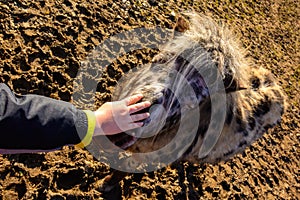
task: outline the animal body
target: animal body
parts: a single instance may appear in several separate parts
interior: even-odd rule
[[[154,105],[150,108],[151,118],[145,121],[145,126],[140,130],[133,131],[133,135],[124,134],[110,137],[111,141],[126,151],[134,153],[142,153],[144,161],[153,159],[153,154],[147,153],[157,151],[156,158],[172,155],[178,156],[175,160],[182,160],[194,163],[201,163],[206,162],[213,163],[225,160],[242,151],[270,128],[279,123],[285,108],[285,97],[271,72],[260,66],[255,66],[251,61],[246,52],[240,45],[236,36],[224,26],[216,24],[212,19],[193,13],[188,15],[189,21],[187,28],[183,34],[175,35],[173,40],[164,45],[160,52],[154,59],[152,63],[126,74],[119,82],[113,96],[113,100],[119,100],[137,93],[143,93],[144,100],[148,100]],[[124,174],[117,172],[106,180],[106,186],[115,184]],[[199,153],[202,147],[210,142],[209,137],[216,137],[205,154]],[[158,151],[172,142],[172,149],[177,149],[175,153],[168,151]],[[212,101],[219,93],[223,93],[223,99]],[[224,121],[213,118],[224,113]],[[217,123],[222,123],[220,130],[213,130],[218,127]],[[182,123],[187,130],[179,130]],[[134,163],[127,163],[128,166],[135,167]],[[218,115],[211,114],[214,109]],[[142,137],[144,133],[148,137]],[[172,140],[176,135],[176,141]],[[180,151],[181,146],[185,149]]]

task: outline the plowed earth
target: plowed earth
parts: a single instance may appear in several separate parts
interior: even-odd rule
[[[227,1],[220,1],[150,0],[87,1],[71,0],[18,0],[10,1],[0,0],[0,82],[4,82],[18,94],[38,94],[71,102],[73,91],[73,81],[80,68],[80,64],[94,48],[107,38],[121,32],[139,27],[152,27],[159,26],[172,29],[178,16],[182,11],[194,10],[224,21],[241,35],[241,40],[257,64],[265,67],[272,71],[279,80],[287,95],[289,106],[280,125],[269,131],[242,154],[236,156],[228,162],[215,165],[206,164],[202,165],[183,163],[176,164],[152,173],[134,174],[127,177],[112,191],[104,194],[98,191],[95,185],[110,173],[110,168],[94,159],[87,151],[67,146],[63,150],[44,154],[0,155],[0,199],[102,199],[221,199],[299,199],[300,184],[299,180],[300,158],[299,140],[300,134],[300,106],[299,95],[300,90],[299,35],[300,19],[299,2],[295,0]],[[107,73],[97,89],[96,107],[109,100],[117,79],[130,68],[138,64],[149,62],[156,51],[144,49],[122,57],[109,66],[113,71]]]

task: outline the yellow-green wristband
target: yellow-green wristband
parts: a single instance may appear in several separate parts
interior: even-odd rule
[[[82,141],[78,144],[75,146],[82,148],[87,147],[85,146],[89,145],[92,140],[92,139],[96,124],[96,118],[94,112],[93,112],[89,110],[84,110],[85,113],[87,117],[88,126],[86,135],[85,136]]]

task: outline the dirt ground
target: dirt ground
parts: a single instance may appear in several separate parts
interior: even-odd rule
[[[152,173],[134,174],[125,178],[111,193],[100,193],[95,186],[111,171],[108,166],[95,160],[87,151],[71,147],[64,147],[62,151],[57,151],[45,154],[0,155],[0,199],[69,199],[192,199],[300,199],[300,182],[299,178],[300,162],[299,140],[300,136],[300,64],[299,60],[300,56],[300,6],[297,0],[270,0],[252,1],[248,0],[234,1],[225,0],[221,2],[217,1],[163,0],[137,0],[99,1],[89,0],[85,1],[73,0],[0,0],[0,81],[8,84],[18,94],[38,94],[71,102],[73,90],[73,81],[80,67],[80,62],[84,60],[90,51],[103,41],[113,35],[133,28],[159,26],[172,29],[180,12],[194,10],[224,21],[241,34],[241,40],[257,64],[265,67],[272,71],[279,80],[287,95],[289,106],[280,125],[269,131],[242,154],[236,156],[228,162],[215,165],[206,164],[202,165],[183,163],[176,164]],[[134,56],[128,56],[126,62],[116,62],[112,67],[126,71],[133,65],[149,61],[153,55],[152,51],[143,50]],[[120,74],[114,74],[99,86],[97,105],[110,100],[110,92]]]

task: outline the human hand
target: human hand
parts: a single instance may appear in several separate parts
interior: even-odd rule
[[[96,120],[96,125],[94,133],[94,136],[103,135],[111,135],[115,134],[143,126],[143,122],[137,122],[147,118],[151,115],[148,113],[137,114],[133,115],[134,113],[150,106],[152,104],[148,101],[135,104],[144,97],[142,96],[144,95],[138,94],[125,99],[120,101],[108,102],[104,104],[95,112]]]

